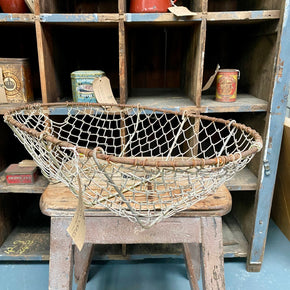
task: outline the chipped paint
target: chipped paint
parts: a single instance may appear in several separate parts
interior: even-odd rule
[[[256,196],[256,214],[252,242],[248,257],[248,267],[253,271],[259,271],[263,258],[268,225],[270,216],[271,206],[273,193],[277,170],[284,122],[286,111],[286,104],[285,99],[289,92],[290,74],[290,60],[289,56],[290,44],[290,25],[288,22],[290,10],[289,11],[290,0],[285,0],[285,6],[283,24],[281,34],[281,43],[279,57],[277,60],[277,67],[274,86],[272,95],[273,95],[270,106],[269,123],[265,141],[263,160],[268,162],[271,170],[271,173],[267,175],[264,167],[262,167],[260,189]],[[259,222],[260,220],[264,221],[261,225]]]
[[[0,23],[3,22],[25,22],[25,23],[29,22],[33,23],[34,21],[34,14],[28,14],[5,13],[0,13]]]
[[[128,22],[165,22],[170,21],[170,22],[174,21],[179,22],[201,21],[201,13],[193,17],[187,17],[189,16],[181,17],[177,17],[175,16],[171,13],[127,13],[125,16],[125,21]]]

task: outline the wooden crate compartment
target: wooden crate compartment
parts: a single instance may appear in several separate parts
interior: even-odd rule
[[[210,89],[204,91],[201,100],[201,106],[213,112],[215,103],[219,112],[221,105],[224,111],[266,111],[268,107],[268,103],[271,97],[271,89],[273,85],[274,64],[277,42],[277,34],[275,28],[278,23],[275,19],[270,21],[265,21],[249,24],[225,23],[209,23],[207,29],[207,37],[205,55],[203,85],[214,72],[216,65],[219,64],[222,69],[238,69],[240,72],[240,78],[238,81],[237,98],[237,102],[233,103],[221,103],[215,102],[216,82],[214,82]]]
[[[202,9],[202,2],[205,0],[177,0],[176,5],[180,6],[184,6],[191,10],[192,11],[200,12]],[[125,1],[126,5],[126,12],[129,13],[130,11],[130,4],[131,0],[119,0],[120,2]]]
[[[128,69],[128,76],[129,98],[128,103],[139,103],[144,104],[149,102],[158,103],[158,99],[162,102],[158,105],[173,107],[177,99],[180,104],[194,105],[196,90],[195,83],[191,80],[196,77],[195,73],[198,64],[197,53],[198,48],[195,43],[196,39],[200,37],[200,23],[188,24],[179,26],[159,25],[149,25],[143,26],[127,25],[128,57],[127,65]],[[134,101],[129,101],[131,97]]]
[[[118,1],[114,0],[99,1],[91,0],[65,0],[61,1],[55,0],[50,1],[44,0],[39,0],[40,4],[40,13],[118,13]]]
[[[45,63],[43,72],[47,74],[45,81],[46,83],[45,90],[43,90],[43,99],[49,101],[67,100],[72,101],[71,73],[78,70],[103,70],[110,79],[114,95],[119,96],[119,91],[118,37],[118,29],[116,25],[103,27],[95,26],[94,25],[76,26],[53,24],[42,24],[42,33],[47,54],[43,53],[43,58]],[[66,37],[64,41],[64,34]],[[46,68],[50,66],[49,70]]]
[[[281,1],[263,0],[265,1],[255,0],[208,0],[208,11],[231,11],[262,10],[273,10],[280,9],[281,7]]]
[[[31,74],[31,80],[33,91],[34,98],[37,102],[41,99],[40,88],[40,84],[39,71],[37,50],[36,41],[35,31],[35,27],[33,23],[27,23],[26,25],[22,25],[9,22],[5,24],[0,22],[0,33],[3,38],[0,48],[0,58],[28,58]]]

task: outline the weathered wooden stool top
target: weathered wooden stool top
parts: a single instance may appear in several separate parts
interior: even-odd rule
[[[61,183],[56,184],[50,184],[41,196],[40,205],[43,214],[50,216],[73,216],[75,210],[77,206],[78,200],[71,192],[68,187],[67,187]],[[232,202],[231,195],[225,185],[222,185],[215,194],[209,196],[203,200],[199,201],[188,209],[178,213],[174,216],[222,216],[228,213],[231,209]],[[85,216],[115,216],[115,214],[111,212],[107,209],[101,206],[97,206],[93,208],[85,208]]]

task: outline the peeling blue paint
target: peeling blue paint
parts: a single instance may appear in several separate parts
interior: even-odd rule
[[[85,22],[99,22],[99,19],[98,14],[41,14],[40,16],[40,20],[41,22],[58,23],[63,23],[63,22],[67,23],[71,23],[76,22],[76,23]]]
[[[0,13],[0,22],[25,22],[25,23],[29,22],[34,23],[34,15],[32,14],[20,14],[4,13]]]
[[[263,167],[262,170],[261,186],[257,196],[257,207],[255,221],[254,234],[252,242],[252,248],[249,257],[249,264],[256,265],[262,263],[264,252],[271,207],[274,188],[277,170],[284,123],[286,111],[286,101],[281,101],[281,98],[286,99],[289,93],[290,77],[290,60],[289,56],[290,46],[290,23],[288,22],[288,18],[290,11],[290,0],[286,0],[285,5],[284,18],[281,37],[281,47],[273,92],[273,94],[270,111],[269,128],[267,134],[264,155],[264,160],[268,160],[271,171],[271,175],[267,175]],[[258,221],[264,221],[261,223]]]
[[[125,16],[125,21],[128,22],[147,22],[162,21],[162,17],[166,14],[162,13],[127,13]],[[184,22],[197,21],[201,21],[201,19],[200,18],[184,17],[177,17],[172,14],[169,15],[173,18],[169,20],[171,21]]]

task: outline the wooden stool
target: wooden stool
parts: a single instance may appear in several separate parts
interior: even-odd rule
[[[86,223],[86,231],[85,244],[81,252],[75,249],[75,277],[78,282],[78,289],[85,289],[89,267],[92,257],[94,244],[174,243],[182,243],[184,247],[184,253],[191,289],[198,289],[197,276],[199,277],[199,266],[194,272],[194,264],[199,264],[199,255],[201,257],[203,289],[225,289],[222,226],[222,216],[229,212],[231,208],[231,195],[223,184],[215,194],[195,204],[189,209],[164,220],[147,230],[141,231],[136,231],[136,225],[125,218],[119,217],[104,209],[93,209],[89,208],[85,209]],[[73,251],[72,240],[66,230],[70,223],[78,202],[69,189],[60,184],[48,186],[41,198],[40,207],[43,213],[51,217],[50,250],[49,277],[49,289],[71,289],[72,285],[73,261]]]

